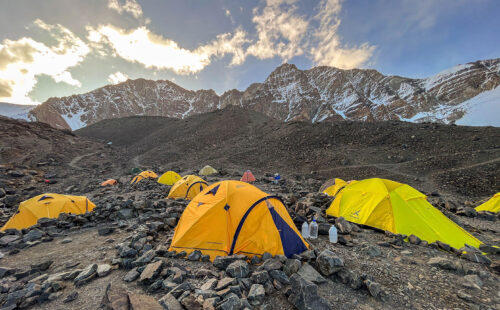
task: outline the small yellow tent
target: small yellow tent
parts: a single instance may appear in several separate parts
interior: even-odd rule
[[[477,207],[476,206],[476,211],[488,211],[493,213],[497,213],[500,212],[500,192],[498,193],[497,193],[490,199],[484,203]]]
[[[163,176],[162,174],[158,180],[158,184],[159,183],[170,186],[176,183],[177,181],[181,179],[181,176],[177,173],[173,171],[168,171],[163,174]]]
[[[252,185],[241,181],[221,181],[208,187],[191,201],[183,212],[175,231],[171,245],[170,250],[191,252],[197,249],[209,256],[212,260],[217,256],[223,256],[235,254],[244,254],[248,256],[261,255],[266,252],[275,255],[285,255],[289,257],[307,250],[308,244],[304,241],[289,215],[283,202],[279,197],[269,195]]]
[[[205,166],[199,171],[199,175],[208,176],[208,175],[217,174],[218,172],[217,170],[212,167],[208,165]]]
[[[46,194],[39,195],[20,203],[18,210],[1,229],[1,231],[11,228],[18,229],[18,230],[35,225],[40,218],[57,218],[60,213],[82,214],[94,210],[95,205],[84,196],[74,196],[48,193]]]
[[[455,248],[460,248],[467,244],[478,248],[481,242],[444,215],[427,201],[425,195],[408,185],[384,179],[374,178],[351,183],[338,193],[336,197],[326,212],[329,215],[337,217],[343,216],[346,220],[356,223],[390,231],[394,233],[409,235],[413,234],[423,240],[430,242],[439,240]]]
[[[167,197],[173,199],[182,198],[187,200],[191,200],[193,198],[204,189],[208,186],[208,183],[199,177],[194,175],[187,175],[183,177],[173,185]]]
[[[135,184],[146,178],[157,178],[158,176],[155,172],[151,171],[142,171],[142,172],[135,176],[130,183],[131,184]]]

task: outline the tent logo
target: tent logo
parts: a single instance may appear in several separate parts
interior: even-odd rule
[[[353,218],[359,219],[359,214],[360,210],[357,211],[350,214],[352,215],[349,215]]]

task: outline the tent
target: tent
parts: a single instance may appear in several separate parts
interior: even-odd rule
[[[243,175],[240,180],[240,181],[249,183],[252,182],[256,181],[256,180],[253,174],[250,170],[247,170]]]
[[[101,186],[116,185],[117,183],[118,182],[114,179],[109,179],[107,180],[102,182],[101,185]]]
[[[141,173],[139,172],[142,172],[142,169],[136,167],[131,169],[131,174],[135,174],[134,175]]]
[[[328,180],[328,181],[324,183],[320,189],[320,192],[322,192],[330,196],[335,196],[339,190],[345,187],[345,186],[349,183],[339,178],[335,178],[335,179]]]
[[[337,194],[335,199],[325,213],[337,217],[343,217],[348,221],[381,229],[396,233],[408,235],[412,234],[430,243],[438,240],[458,249],[467,244],[478,248],[481,242],[448,218],[428,202],[425,195],[408,185],[384,179],[374,178],[364,180],[349,184]]]
[[[175,199],[180,198],[190,200],[196,196],[199,193],[205,189],[209,185],[206,181],[197,176],[193,175],[187,175],[183,177],[173,185],[167,197],[167,198],[171,198]]]
[[[148,178],[157,178],[158,176],[155,172],[151,171],[142,171],[142,172],[135,176],[130,183],[131,184],[135,184],[139,182],[143,179]]]
[[[275,255],[285,255],[289,257],[307,250],[308,244],[304,241],[287,211],[285,205],[279,197],[270,195],[250,184],[239,181],[226,180],[211,185],[194,198],[188,205],[184,211],[175,230],[172,242],[169,250],[191,252],[198,249],[213,260],[217,256],[223,256],[237,254],[244,254],[248,256],[261,255],[266,252]]]
[[[181,176],[177,173],[173,171],[168,171],[163,174],[163,176],[162,174],[158,180],[158,184],[159,183],[170,186],[176,183],[177,181],[181,179]]]
[[[218,171],[212,167],[208,165],[207,165],[201,169],[198,174],[201,175],[206,176],[219,173],[218,172]]]
[[[490,199],[484,203],[477,207],[476,206],[476,211],[488,211],[493,213],[497,213],[500,212],[500,192],[498,193],[497,193]]]
[[[36,196],[20,203],[19,207],[17,211],[0,230],[3,231],[11,228],[20,230],[35,225],[40,218],[57,218],[60,213],[82,214],[93,210],[95,206],[93,203],[84,196],[74,196],[48,193],[40,195]]]

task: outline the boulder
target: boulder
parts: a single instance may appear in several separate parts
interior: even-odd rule
[[[183,308],[179,301],[170,293],[168,293],[159,300],[160,305],[166,310],[183,310]]]
[[[164,309],[158,302],[154,297],[147,295],[131,293],[128,293],[129,300],[130,304],[130,310],[164,310]]]
[[[316,263],[321,274],[326,275],[324,276],[329,276],[337,272],[344,267],[344,261],[339,257],[329,250],[324,250],[317,256]]]
[[[269,280],[269,275],[267,271],[265,270],[261,270],[263,271],[258,271],[254,272],[251,276],[251,279],[254,283],[263,284]]]
[[[226,269],[226,273],[230,276],[234,278],[245,278],[249,275],[250,271],[249,266],[247,262],[243,260],[237,260],[230,264]]]
[[[326,279],[319,273],[310,265],[308,263],[304,263],[297,273],[297,274],[301,276],[304,280],[319,284],[326,282]]]
[[[213,264],[216,267],[222,270],[226,270],[229,265],[234,262],[238,260],[246,260],[246,256],[244,255],[232,255],[230,256],[218,256],[214,259]]]
[[[325,299],[318,295],[317,286],[313,283],[305,279],[298,274],[293,274],[290,279],[291,285],[291,292],[287,300],[298,309],[301,310],[309,310],[313,309],[318,310],[323,310],[332,309],[332,306]]]
[[[150,283],[158,277],[163,268],[163,261],[159,260],[159,261],[152,263],[148,264],[144,270],[142,272],[139,278],[139,281],[145,283]]]
[[[42,239],[42,238],[44,234],[41,230],[37,229],[33,229],[23,236],[23,241],[26,242],[30,242]]]
[[[265,295],[265,290],[263,285],[261,284],[253,284],[250,289],[247,298],[248,301],[251,305],[256,306],[260,305],[264,301]]]

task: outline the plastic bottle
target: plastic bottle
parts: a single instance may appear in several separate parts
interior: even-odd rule
[[[304,221],[302,225],[301,231],[303,239],[304,238],[309,238],[310,234],[309,236],[309,226],[307,222],[308,221]]]
[[[333,225],[332,225],[329,230],[329,241],[332,243],[337,243],[338,241],[338,235],[337,228]]]
[[[310,224],[309,229],[309,234],[311,239],[316,239],[318,236],[318,224],[316,223],[316,219],[313,219],[313,222]]]

